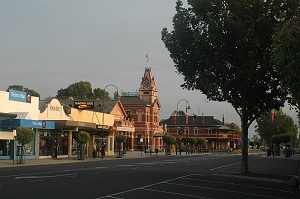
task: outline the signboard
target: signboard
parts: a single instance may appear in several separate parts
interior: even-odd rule
[[[138,141],[138,145],[139,145],[143,143],[143,138],[138,138],[137,143]]]
[[[68,126],[70,127],[64,127],[60,130],[65,131],[78,131],[78,127]]]
[[[127,132],[125,131],[130,132],[135,132],[135,128],[133,127],[120,127],[118,126],[116,130],[119,131],[124,131]]]
[[[94,101],[74,101],[74,108],[81,109],[94,109]]]
[[[31,94],[26,92],[10,89],[9,90],[9,100],[14,101],[29,103],[31,103]]]

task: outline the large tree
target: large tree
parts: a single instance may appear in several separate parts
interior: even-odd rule
[[[288,100],[290,104],[296,106],[298,113],[298,122],[300,125],[300,117],[299,113],[300,105],[300,66],[299,68],[300,60],[300,15],[297,16],[299,17],[295,17],[283,24],[274,35],[273,52],[272,58],[275,66],[279,73],[279,76],[281,80],[281,84],[283,88],[288,94]]]
[[[40,97],[40,94],[34,90],[24,87],[21,85],[10,85],[7,90],[8,92],[10,88],[11,89],[25,92],[29,93],[33,96],[38,97]]]
[[[58,90],[56,97],[61,100],[66,99],[72,98],[76,100],[95,99],[105,99],[110,99],[109,95],[110,94],[103,89],[97,88],[96,88],[93,90],[90,82],[86,81],[81,81],[69,85],[68,88]]]
[[[299,0],[293,0],[285,1],[267,0],[265,1],[259,0],[188,0],[188,8],[184,8],[182,2],[178,1],[176,7],[176,13],[173,19],[173,29],[170,33],[165,27],[162,31],[162,39],[170,53],[172,59],[179,74],[184,76],[183,88],[199,90],[206,95],[209,100],[226,101],[232,105],[240,117],[243,136],[243,143],[241,173],[249,173],[248,160],[248,129],[252,122],[264,112],[273,108],[278,108],[283,105],[281,98],[281,92],[278,88],[279,81],[276,72],[270,63],[270,56],[272,37],[274,30],[282,20],[290,18],[299,7]]]
[[[297,138],[298,128],[291,117],[282,112],[282,110],[276,111],[274,109],[274,116],[273,122],[271,116],[273,111],[269,111],[261,115],[262,116],[257,119],[257,122],[256,131],[264,141],[265,142],[269,145],[273,144],[272,143],[272,137],[273,135],[286,134],[290,136],[293,141]]]

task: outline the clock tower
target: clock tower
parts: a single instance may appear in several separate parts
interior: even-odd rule
[[[141,100],[147,103],[151,104],[155,102],[158,98],[157,95],[157,91],[155,83],[154,78],[151,71],[151,67],[146,67],[145,70],[144,75],[142,78],[142,79],[139,91],[140,97]]]

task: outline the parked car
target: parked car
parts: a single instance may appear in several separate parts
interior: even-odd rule
[[[266,150],[269,149],[265,146],[260,146],[260,150]]]

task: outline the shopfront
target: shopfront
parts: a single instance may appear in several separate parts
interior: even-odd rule
[[[93,131],[97,128],[95,123],[84,122],[74,121],[65,120],[67,121],[55,121],[56,127],[56,132],[57,154],[60,155],[67,155],[70,157],[74,157],[75,159],[79,152],[79,143],[77,143],[77,138],[79,131],[86,131],[88,132]],[[88,154],[88,147],[89,143],[88,142],[86,146],[85,144],[85,154]]]
[[[34,139],[29,143],[24,146],[24,155],[27,157],[25,158],[34,159],[39,157],[40,145],[40,132],[49,132],[50,134],[54,131],[55,127],[55,123],[54,122],[46,121],[35,120],[19,119],[12,119],[8,120],[4,120],[0,121],[1,133],[3,135],[7,135],[6,139],[1,139],[0,142],[0,154],[2,149],[2,156],[0,155],[0,159],[11,159],[13,158],[14,150],[14,141],[16,145],[17,146],[21,145],[15,140],[15,136],[13,134],[13,132],[19,127],[26,127],[31,128],[34,130],[35,134]]]

